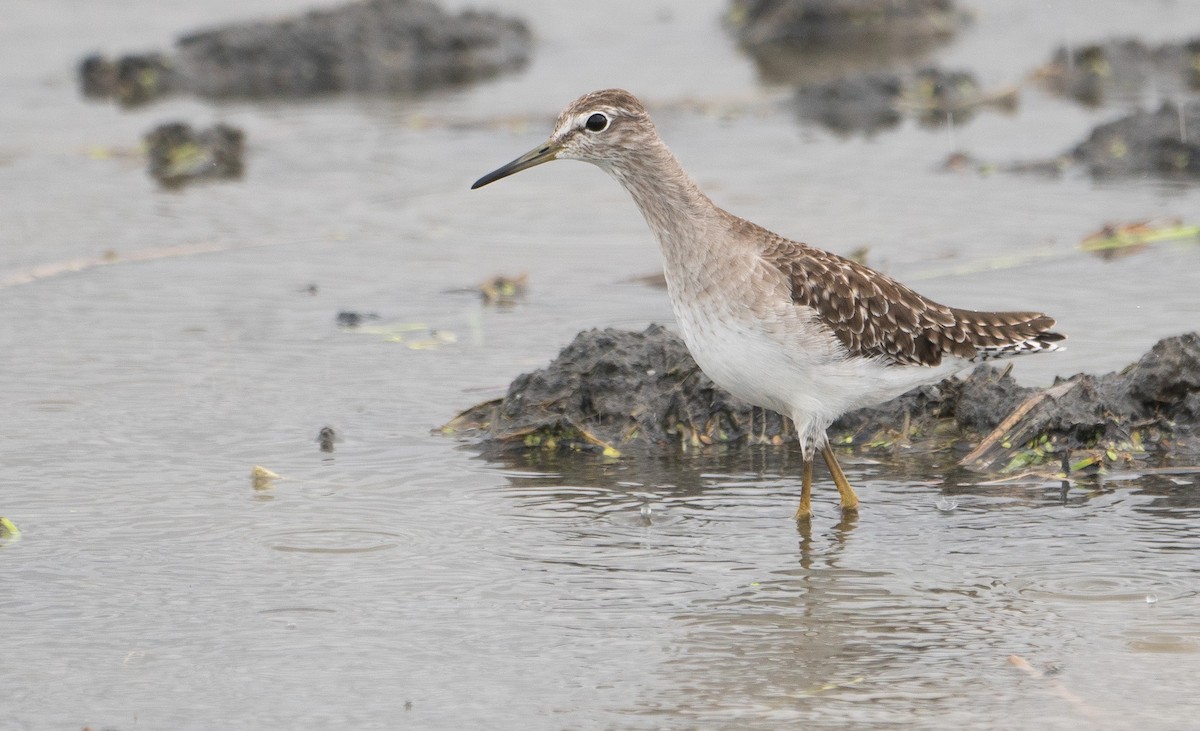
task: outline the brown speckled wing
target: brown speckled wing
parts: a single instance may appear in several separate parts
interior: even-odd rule
[[[1064,336],[1047,330],[1055,324],[1054,319],[1037,312],[979,312],[952,308],[932,301],[896,281],[851,260],[782,238],[748,222],[744,224],[759,229],[765,258],[780,269],[790,281],[794,303],[811,308],[853,357],[877,357],[898,365],[938,366],[946,355],[982,360],[1053,348]]]

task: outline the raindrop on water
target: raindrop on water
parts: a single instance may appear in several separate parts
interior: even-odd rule
[[[1158,598],[1156,594],[1152,593],[1148,593],[1145,598],[1146,603],[1152,606],[1158,602]]]
[[[640,508],[639,513],[645,525],[649,525],[651,523],[652,515],[652,506],[648,503],[643,503]]]

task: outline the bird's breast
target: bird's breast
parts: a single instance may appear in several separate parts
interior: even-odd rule
[[[701,369],[718,385],[740,399],[752,404],[790,415],[794,412],[797,393],[810,389],[813,376],[825,365],[841,357],[831,335],[816,327],[810,313],[792,303],[786,291],[762,281],[752,285],[755,275],[749,268],[739,269],[737,263],[726,262],[722,268],[688,273],[682,281],[668,271],[668,284],[674,311],[682,337]]]

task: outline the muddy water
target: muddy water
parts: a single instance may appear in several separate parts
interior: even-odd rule
[[[1023,380],[1124,366],[1160,337],[1195,328],[1200,319],[1196,249],[1166,246],[1111,263],[1072,253],[1077,240],[1104,222],[1200,212],[1197,188],[1157,182],[955,176],[934,169],[955,148],[998,160],[1056,154],[1122,107],[1086,110],[1027,88],[1016,115],[985,114],[956,129],[901,128],[863,141],[800,126],[717,25],[721,2],[509,3],[535,21],[541,45],[527,72],[478,87],[416,98],[218,105],[183,98],[129,112],[78,99],[71,66],[81,53],[164,47],[177,32],[213,22],[294,11],[291,2],[125,3],[119,8],[60,0],[12,7],[0,29],[0,182],[5,218],[0,233],[0,510],[25,532],[0,550],[0,710],[5,728],[209,728],[362,727],[467,728],[917,727],[1172,728],[1190,724],[1200,709],[1193,682],[1200,668],[1199,492],[1195,474],[1122,474],[1102,482],[993,485],[935,462],[849,461],[865,507],[857,521],[840,522],[827,484],[808,532],[789,521],[797,491],[795,454],[757,451],[605,465],[585,460],[493,464],[428,431],[462,406],[498,394],[515,374],[544,363],[581,328],[671,321],[663,293],[623,281],[659,266],[643,224],[621,190],[587,166],[561,163],[470,193],[472,179],[539,142],[561,104],[588,88],[619,84],[643,94],[679,156],[719,203],[781,231],[843,251],[866,245],[870,262],[942,299],[969,307],[1030,306],[1054,313],[1072,338],[1068,352],[1018,364]],[[981,9],[975,26],[934,56],[942,65],[970,67],[989,86],[1018,82],[1057,45],[1131,30],[1154,42],[1196,27],[1187,5],[1025,1]],[[240,124],[250,140],[246,180],[163,194],[144,175],[136,140],[155,123],[175,119]],[[532,293],[518,308],[497,311],[456,290],[494,274],[529,271]],[[380,313],[379,329],[339,331],[333,317],[341,309]],[[253,490],[248,473],[259,463],[285,476],[272,490]],[[328,424],[342,435],[331,455],[318,451],[316,433]]]

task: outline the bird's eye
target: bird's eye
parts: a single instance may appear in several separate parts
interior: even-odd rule
[[[588,130],[592,132],[600,132],[607,128],[609,120],[604,114],[598,113],[594,113],[586,120],[585,127]]]

